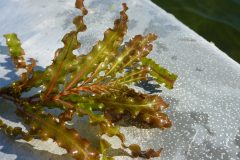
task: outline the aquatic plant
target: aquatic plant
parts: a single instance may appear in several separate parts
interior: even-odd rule
[[[152,148],[143,152],[138,144],[125,145],[125,136],[120,132],[118,122],[123,119],[136,122],[150,128],[158,128],[162,129],[171,127],[172,122],[164,112],[168,106],[159,95],[152,95],[139,92],[131,88],[130,85],[142,81],[154,81],[160,84],[164,83],[167,88],[172,89],[177,76],[154,62],[153,60],[146,57],[152,49],[152,42],[157,38],[156,35],[151,33],[145,36],[137,35],[128,42],[123,45],[123,40],[127,30],[128,17],[126,13],[127,9],[127,5],[123,3],[123,9],[120,13],[120,18],[114,21],[114,27],[106,30],[104,34],[104,38],[96,43],[88,54],[74,55],[73,51],[81,47],[81,45],[77,38],[78,33],[85,31],[87,27],[84,22],[84,17],[88,12],[83,3],[83,0],[76,0],[75,6],[83,13],[72,20],[76,28],[64,36],[62,40],[64,46],[56,51],[52,64],[48,66],[45,70],[35,70],[36,62],[33,58],[28,64],[24,57],[25,53],[21,46],[21,42],[15,33],[4,35],[12,59],[17,69],[24,70],[19,79],[8,86],[0,89],[0,97],[13,102],[17,109],[16,114],[23,119],[23,123],[29,127],[25,130],[19,127],[8,126],[3,120],[0,120],[0,130],[9,135],[29,141],[33,138],[39,138],[43,140],[52,139],[61,147],[66,149],[71,156],[76,159],[83,160],[110,159],[115,155],[110,155],[111,144],[100,135],[117,136],[121,141],[121,149],[132,151],[127,156],[148,158],[160,156],[160,150],[155,151]],[[95,147],[75,129],[68,126],[66,122],[71,121],[74,115],[81,117],[87,116],[91,126],[99,126],[99,145]],[[36,93],[29,97],[23,97],[22,94],[29,91],[34,88],[41,88],[41,93]],[[57,108],[61,110],[60,114],[56,116],[47,112],[45,108]]]

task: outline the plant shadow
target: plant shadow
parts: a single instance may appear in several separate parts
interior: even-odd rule
[[[1,71],[2,69],[8,71],[8,73],[4,75],[2,75],[2,74],[1,72],[0,83],[0,87],[6,86],[8,85],[15,80],[18,79],[18,75],[16,74],[16,70],[14,64],[13,64],[11,59],[8,53],[8,48],[5,46],[0,45],[0,56],[4,55],[5,59],[4,57],[4,62],[0,62]]]
[[[3,72],[7,72],[4,76],[2,72],[0,78],[0,87],[7,86],[16,80],[19,79],[19,74],[18,76],[17,71],[14,64],[13,63],[8,50],[8,47],[6,46],[1,45],[1,42],[0,45],[0,71]],[[44,68],[40,66],[37,66],[33,69],[36,70],[43,70]],[[3,60],[2,58],[3,56]]]
[[[28,143],[19,142],[15,140],[15,139],[8,136],[1,132],[0,133],[0,152],[5,153],[6,159],[25,160],[67,160],[71,160],[72,158],[68,155],[59,155],[52,153],[48,151],[42,150],[38,150],[34,148],[34,146]]]
[[[144,89],[144,90],[149,92],[150,93],[148,94],[159,93],[163,91],[159,88],[162,87],[158,84],[152,84],[151,82],[151,78],[150,80],[145,80],[141,81],[135,85]]]

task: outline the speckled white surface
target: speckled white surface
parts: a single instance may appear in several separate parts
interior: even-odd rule
[[[167,13],[153,4],[148,0],[118,0],[87,0],[86,5],[89,10],[89,14],[86,18],[88,28],[87,32],[79,35],[79,39],[83,42],[79,53],[86,53],[90,48],[98,39],[102,39],[104,30],[113,25],[113,21],[118,15],[122,2],[127,2],[129,9],[128,13],[129,17],[129,30],[126,40],[137,34],[145,34],[151,32],[155,33],[160,37],[155,43],[155,49],[150,56],[171,71],[179,75],[175,88],[171,91],[164,89],[160,94],[170,103],[171,107],[168,112],[174,122],[173,128],[163,131],[154,129],[152,130],[141,130],[133,127],[121,129],[126,135],[128,142],[135,143],[140,143],[143,148],[164,148],[160,160],[180,160],[184,159],[191,160],[215,160],[219,159],[226,160],[231,160],[240,159],[240,66],[212,44],[205,40],[185,26],[171,15]],[[60,41],[65,32],[70,30],[73,26],[70,21],[78,12],[74,7],[74,0],[70,0],[66,1],[62,0],[0,0],[0,87],[8,84],[17,78],[14,70],[7,53],[7,49],[2,34],[7,33],[16,32],[19,36],[23,43],[27,58],[32,57],[38,59],[38,66],[45,67],[50,64],[54,54],[55,49],[62,45]],[[21,142],[15,142],[0,132],[0,160],[24,160],[69,159],[69,157],[59,155],[65,152],[50,141],[43,143],[35,140],[28,144]],[[0,118],[12,120],[11,124],[20,125],[18,119],[9,113],[13,113],[13,109],[6,108],[5,102],[0,98]]]

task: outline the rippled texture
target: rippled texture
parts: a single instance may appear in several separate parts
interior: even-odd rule
[[[152,1],[177,17],[181,21],[195,31],[208,40],[213,42],[218,47],[225,52],[232,58],[240,64],[240,0],[200,0],[202,1],[196,0],[152,0]]]

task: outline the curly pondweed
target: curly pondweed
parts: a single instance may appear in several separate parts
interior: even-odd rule
[[[76,28],[64,36],[62,40],[64,46],[56,51],[52,64],[40,71],[35,69],[36,63],[34,59],[28,64],[24,57],[25,53],[20,41],[15,33],[4,35],[10,54],[17,69],[24,69],[19,79],[10,85],[0,89],[0,96],[5,99],[13,102],[17,107],[17,116],[22,117],[24,123],[29,127],[24,132],[22,128],[9,126],[0,119],[0,130],[8,135],[28,141],[34,138],[39,138],[43,140],[52,139],[61,147],[66,149],[69,154],[74,158],[80,160],[112,159],[114,155],[110,155],[108,151],[111,149],[111,144],[101,137],[101,135],[116,136],[121,140],[121,149],[125,150],[128,156],[148,158],[159,156],[161,149],[156,151],[151,148],[143,152],[138,144],[125,145],[125,136],[121,133],[117,122],[127,116],[127,120],[135,121],[151,128],[165,129],[170,127],[172,123],[164,111],[168,106],[159,95],[152,95],[139,92],[131,88],[130,85],[143,81],[151,80],[160,84],[164,83],[168,89],[172,89],[177,76],[171,73],[166,69],[160,66],[151,59],[147,58],[153,47],[151,43],[158,37],[153,33],[143,36],[138,34],[128,42],[123,45],[124,36],[126,35],[128,18],[126,12],[128,8],[124,2],[119,19],[115,20],[113,28],[107,29],[104,33],[104,38],[96,43],[88,54],[74,55],[73,51],[80,48],[81,44],[77,38],[78,34],[85,31],[87,28],[84,22],[84,18],[88,12],[84,5],[83,0],[76,0],[75,6],[81,11],[81,15],[74,18],[73,22]],[[78,131],[68,126],[67,122],[72,120],[75,114],[81,118],[86,115],[91,125],[98,126],[100,137],[98,143],[98,147],[92,145],[88,139],[80,135]],[[42,92],[34,94],[30,97],[22,97],[23,92],[27,92],[34,87],[42,87]],[[58,108],[62,112],[58,115],[49,114],[44,108]]]

